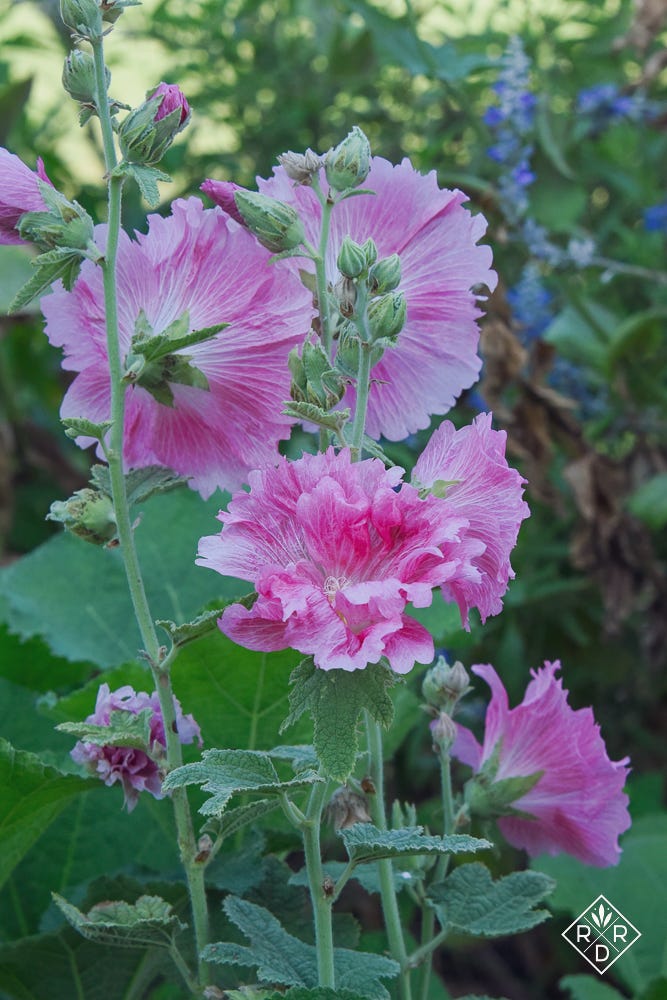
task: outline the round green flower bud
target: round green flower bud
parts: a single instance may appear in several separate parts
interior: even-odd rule
[[[372,266],[369,272],[369,288],[372,295],[381,294],[394,290],[400,282],[401,278],[401,269],[399,256],[393,253],[391,256],[378,261]]]
[[[66,59],[63,67],[62,80],[63,86],[73,99],[84,104],[94,104],[96,88],[94,62],[92,56],[78,49],[71,52]],[[111,74],[105,66],[106,83],[109,84]]]
[[[98,0],[60,0],[60,13],[64,24],[80,37],[88,39],[99,39],[103,33],[102,14]]]
[[[325,161],[325,169],[326,177],[330,187],[336,191],[341,192],[361,185],[368,175],[370,168],[371,151],[369,141],[361,129],[355,126],[345,139],[336,147],[327,154]]]
[[[371,300],[368,309],[368,322],[372,341],[385,340],[395,342],[405,323],[407,310],[405,295],[399,292],[391,292]]]
[[[356,278],[367,268],[366,256],[363,247],[352,240],[349,236],[345,236],[340,248],[337,260],[337,265],[340,272],[343,276],[351,279]]]
[[[83,539],[97,545],[105,545],[116,537],[117,527],[113,504],[109,497],[91,488],[85,488],[78,491],[66,501],[56,501],[52,503],[47,519],[62,523],[65,528]]]

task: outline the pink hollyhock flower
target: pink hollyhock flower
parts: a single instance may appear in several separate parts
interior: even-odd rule
[[[491,429],[492,414],[479,414],[472,424],[457,431],[449,421],[443,422],[433,435],[418,460],[411,479],[416,487],[436,488],[437,495],[444,495],[444,501],[454,512],[468,520],[466,535],[482,542],[485,548],[471,561],[478,574],[476,579],[455,578],[443,588],[443,596],[458,603],[463,623],[467,628],[469,608],[477,607],[483,621],[502,610],[502,598],[514,574],[508,557],[516,542],[521,521],[530,515],[529,507],[522,499],[524,480],[516,470],[508,466],[505,456],[506,432]]]
[[[187,100],[178,85],[161,82],[158,86],[149,96],[149,100],[162,95],[163,98],[155,115],[155,121],[159,121],[174,111],[180,108],[180,126],[184,126],[188,119],[190,114],[190,108]]]
[[[16,228],[21,215],[27,212],[42,212],[47,210],[39,189],[38,179],[51,183],[45,172],[41,157],[37,161],[37,172],[30,170],[19,157],[0,146],[0,245],[19,244],[24,243]]]
[[[402,469],[388,469],[376,458],[352,464],[347,448],[336,455],[331,447],[325,454],[305,455],[293,463],[281,458],[277,467],[254,472],[249,476],[250,492],[235,494],[227,511],[218,514],[224,530],[200,540],[198,564],[253,583],[259,596],[250,610],[237,604],[226,608],[219,622],[222,631],[241,646],[269,652],[290,647],[314,656],[315,665],[323,669],[355,670],[386,657],[395,673],[407,673],[416,662],[429,663],[433,656],[433,640],[425,628],[404,613],[408,601],[421,608],[431,604],[433,588],[447,583],[458,575],[477,577],[470,560],[481,551],[481,543],[465,538],[466,521],[437,497],[421,499],[416,488],[401,482]]]
[[[149,216],[149,231],[133,240],[123,233],[118,253],[118,285],[121,356],[127,356],[138,316],[142,310],[157,335],[188,310],[190,331],[225,322],[231,324],[212,339],[173,353],[187,355],[208,380],[208,388],[169,382],[174,405],[166,405],[137,383],[127,391],[124,455],[128,468],[162,464],[191,479],[191,486],[206,498],[218,487],[229,490],[242,485],[250,469],[275,461],[278,441],[288,436],[291,421],[281,413],[291,385],[287,363],[288,352],[305,338],[312,314],[311,296],[294,274],[279,263],[269,266],[270,254],[243,229],[217,209],[205,210],[197,198],[173,202],[171,217]],[[50,342],[65,349],[64,367],[79,373],[66,394],[61,411],[62,417],[83,417],[96,422],[110,419],[110,390],[104,318],[101,270],[86,260],[72,293],[56,284],[54,292],[41,301]],[[84,447],[94,442],[82,436],[76,441]]]
[[[506,690],[492,665],[473,666],[472,671],[485,680],[493,692],[487,712],[483,747],[479,745],[469,730],[459,724],[457,740],[450,752],[478,772],[490,768],[487,779],[495,782],[544,773],[530,789],[510,804],[533,819],[507,814],[498,819],[498,824],[507,841],[532,855],[568,853],[586,863],[599,866],[615,865],[619,857],[618,836],[631,826],[624,791],[629,758],[611,762],[590,708],[574,710],[567,703],[567,692],[554,674],[562,668],[557,660],[533,672],[522,703],[509,710]]]
[[[151,709],[153,714],[150,719],[150,755],[139,749],[109,745],[105,746],[79,741],[71,752],[72,758],[100,777],[108,787],[118,782],[122,783],[127,811],[132,811],[137,802],[140,791],[148,791],[156,798],[162,798],[162,781],[159,766],[155,758],[161,757],[166,747],[164,724],[157,693],[136,692],[129,684],[112,693],[106,683],[100,686],[94,712],[84,721],[105,727],[110,724],[111,712],[124,711],[135,715],[146,709]],[[183,715],[179,701],[174,697],[177,732],[181,743],[190,744],[197,740],[201,746],[201,736],[199,727],[191,715]]]
[[[462,192],[438,188],[435,171],[424,176],[416,171],[407,158],[397,165],[375,156],[363,186],[376,194],[352,197],[334,206],[326,263],[327,278],[334,286],[338,280],[337,257],[345,235],[362,244],[370,237],[375,241],[380,259],[396,253],[400,256],[402,278],[397,290],[406,294],[407,318],[395,348],[389,349],[371,371],[374,382],[370,395],[366,431],[371,436],[399,440],[429,425],[431,415],[447,413],[462,390],[474,384],[482,364],[477,354],[479,333],[476,321],[480,314],[471,287],[484,284],[492,290],[496,283],[489,247],[476,245],[487,227],[482,215],[472,216],[461,204],[468,199]],[[306,185],[295,186],[282,166],[267,180],[257,179],[260,192],[293,206],[301,217],[309,241],[318,246],[322,208],[313,189]],[[350,387],[341,405],[354,407],[355,391]],[[208,193],[217,201],[215,182],[208,182]],[[325,192],[329,189],[322,169],[318,181]],[[300,268],[311,266],[301,256],[293,266]]]

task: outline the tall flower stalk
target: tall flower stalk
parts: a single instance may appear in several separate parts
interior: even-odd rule
[[[133,535],[123,468],[124,419],[126,383],[122,381],[118,320],[116,261],[120,233],[123,178],[114,173],[117,161],[109,103],[102,36],[91,40],[96,76],[96,107],[101,127],[108,184],[108,225],[105,255],[102,263],[107,342],[111,392],[111,418],[110,441],[106,449],[118,535],[130,593],[146,656],[156,687],[164,726],[167,769],[172,770],[183,764],[181,745],[176,728],[176,717],[170,675],[172,656],[167,657],[159,642],[148,603]],[[197,846],[186,789],[178,788],[172,794],[179,852],[185,871],[191,906],[198,960],[198,988],[206,985],[208,978],[207,964],[199,957],[209,938],[209,923],[204,881],[204,866],[197,861]]]

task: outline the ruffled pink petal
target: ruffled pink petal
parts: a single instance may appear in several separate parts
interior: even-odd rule
[[[15,228],[22,214],[29,212],[39,212],[46,211],[46,206],[40,193],[38,181],[40,177],[50,183],[44,172],[43,163],[38,160],[38,172],[31,171],[21,159],[0,146],[0,245],[16,245],[24,243]]]

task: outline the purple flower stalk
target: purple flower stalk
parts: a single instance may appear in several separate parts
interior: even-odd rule
[[[111,712],[123,711],[136,715],[146,709],[151,709],[149,747],[147,752],[134,748],[95,744],[79,741],[70,753],[76,762],[85,766],[108,786],[120,782],[123,788],[125,805],[129,813],[135,808],[140,791],[147,791],[158,799],[163,798],[161,769],[158,761],[163,755],[166,748],[166,742],[163,719],[157,693],[135,692],[131,685],[126,685],[111,693],[108,684],[102,684],[99,689],[94,712],[86,718],[86,722],[101,726],[110,725]],[[190,744],[197,740],[201,746],[201,736],[199,727],[191,715],[184,715],[179,701],[174,697],[175,721],[177,734],[182,744]]]

